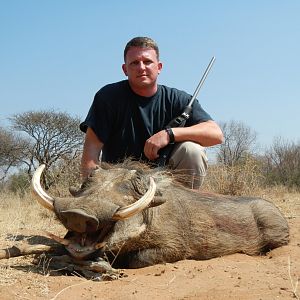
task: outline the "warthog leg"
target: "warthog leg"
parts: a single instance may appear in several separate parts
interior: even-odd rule
[[[78,260],[74,259],[68,255],[59,255],[59,253],[65,253],[65,249],[61,244],[47,245],[39,244],[33,245],[23,244],[24,243],[4,249],[0,249],[0,259],[8,259],[14,257],[37,254],[39,255],[34,258],[33,263],[40,266],[43,260],[47,260],[47,267],[49,268],[48,272],[65,272],[71,274],[82,274],[86,278],[96,280],[116,280],[124,275],[121,270],[117,270],[111,267],[111,265],[106,261],[100,258],[92,261],[90,260]]]
[[[20,245],[15,245],[9,248],[4,249],[0,249],[0,259],[8,259],[14,257],[29,255],[35,254],[39,254],[47,252],[53,252],[58,250],[62,248],[62,246],[57,244],[53,245],[48,245],[38,244],[34,245],[22,244],[18,244]]]
[[[65,272],[70,274],[74,274],[78,273],[82,274],[86,278],[96,280],[114,280],[119,278],[123,275],[122,271],[112,268],[110,264],[106,261],[100,258],[94,261],[82,261],[74,259],[68,255],[56,256],[45,256],[41,256],[34,259],[34,264],[41,265],[43,260],[47,260],[47,265],[49,272]]]

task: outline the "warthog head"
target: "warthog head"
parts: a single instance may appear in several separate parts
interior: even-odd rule
[[[111,168],[107,169],[99,167],[89,179],[86,184],[86,188],[78,192],[76,197],[68,198],[55,198],[47,194],[40,185],[40,177],[46,165],[41,165],[35,172],[32,179],[32,190],[40,204],[46,208],[54,212],[62,223],[69,231],[65,238],[61,238],[53,234],[46,232],[51,238],[64,245],[73,258],[83,259],[100,250],[106,245],[106,238],[118,220],[124,220],[132,217],[141,212],[148,207],[162,204],[162,201],[155,202],[154,197],[156,190],[156,185],[154,179],[150,176],[141,178],[136,170],[129,170],[125,168]]]

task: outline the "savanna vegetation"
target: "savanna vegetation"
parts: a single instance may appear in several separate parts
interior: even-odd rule
[[[9,117],[9,127],[0,127],[0,179],[2,191],[22,194],[28,189],[32,174],[39,164],[45,164],[47,177],[43,175],[43,184],[46,189],[52,188],[58,191],[68,186],[79,182],[79,164],[84,136],[79,130],[79,117],[73,117],[66,113],[58,112],[54,110],[46,111],[31,111]],[[248,195],[256,193],[261,189],[267,189],[279,187],[294,191],[300,190],[300,141],[289,141],[281,137],[276,137],[271,146],[263,150],[258,151],[256,132],[242,122],[232,121],[220,123],[224,133],[224,143],[209,150],[209,156],[214,158],[210,165],[204,188],[219,193],[237,195]]]
[[[84,135],[78,130],[80,119],[51,109],[50,111],[32,111],[12,116],[9,120],[10,126],[0,128],[0,248],[10,247],[20,241],[32,244],[37,243],[45,230],[64,237],[66,230],[55,218],[52,214],[38,205],[30,192],[30,182],[32,174],[39,164],[46,164],[47,177],[43,177],[43,186],[53,195],[67,195],[69,185],[79,185],[79,167]],[[209,166],[208,175],[204,183],[203,189],[217,193],[250,196],[259,196],[274,202],[281,210],[291,223],[298,227],[300,195],[300,142],[286,140],[281,137],[275,138],[271,146],[266,149],[258,151],[256,133],[243,122],[232,121],[220,123],[226,137],[224,143],[208,150],[210,158],[214,157]],[[47,260],[40,259],[38,267],[32,264],[32,257],[22,257],[0,261],[0,288],[4,299],[64,299],[69,287],[86,283],[81,277],[70,279],[65,277],[51,278]],[[298,258],[297,234],[296,229],[292,233],[292,242],[290,248],[282,251],[282,258],[286,259],[286,251],[289,251],[289,263],[286,267],[282,262],[280,254],[274,261],[270,260],[265,272],[258,273],[255,265],[255,282],[247,268],[251,268],[251,263],[241,262],[246,266],[246,270],[238,275],[239,280],[244,279],[253,284],[250,289],[257,288],[257,282],[280,279],[280,291],[267,289],[271,296],[278,297],[285,293],[299,299],[297,286],[299,274],[297,270]],[[182,289],[184,278],[188,287],[192,279],[186,276],[187,272],[184,268],[184,276],[180,274],[181,269],[180,264],[168,273],[165,266],[161,266],[160,280],[164,273],[169,274],[167,290],[177,286]],[[199,263],[196,267],[192,266],[189,272],[197,279],[196,286],[207,277],[207,272],[214,262],[210,262],[207,270]],[[229,266],[241,271],[241,263],[221,258],[227,269],[221,274],[222,282],[227,275]],[[228,290],[240,291],[244,300],[245,292],[235,283]],[[157,279],[156,275],[151,277],[148,273],[157,272],[153,269],[147,273],[146,281]],[[220,262],[216,260],[213,272],[220,270]],[[101,293],[99,289],[103,286],[96,286],[94,293]],[[149,290],[154,289],[145,283],[145,287]],[[141,275],[135,270],[134,277]],[[108,294],[107,286],[102,293]],[[139,287],[135,282],[134,291]],[[219,278],[213,273],[211,278]],[[172,279],[178,284],[172,285]],[[230,274],[234,280],[235,273]],[[203,273],[204,277],[196,278]],[[11,286],[19,286],[15,290]],[[259,267],[264,264],[259,261]],[[265,295],[265,285],[262,291]]]

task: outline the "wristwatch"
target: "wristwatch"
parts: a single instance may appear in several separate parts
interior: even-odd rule
[[[172,128],[166,128],[165,130],[169,136],[169,144],[173,144],[175,143],[175,139],[174,134]]]

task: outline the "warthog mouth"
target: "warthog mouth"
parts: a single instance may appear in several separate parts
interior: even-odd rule
[[[62,238],[49,232],[45,231],[46,235],[57,242],[65,246],[65,248],[73,258],[80,260],[86,259],[91,256],[96,252],[101,249],[105,247],[106,243],[105,241],[100,242],[94,241],[99,239],[94,235],[82,234],[74,232],[68,232],[66,236]]]

